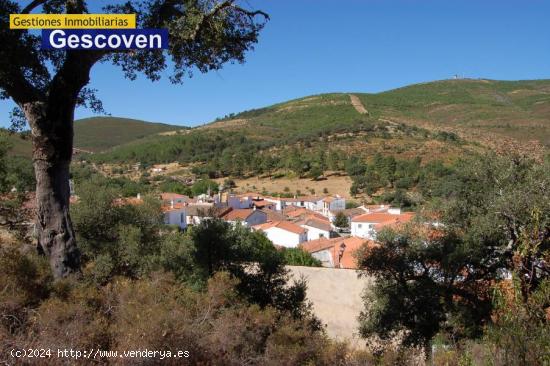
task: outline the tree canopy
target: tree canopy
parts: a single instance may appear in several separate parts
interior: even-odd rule
[[[444,332],[454,339],[479,337],[493,312],[492,288],[494,284],[513,275],[518,281],[523,303],[528,303],[530,296],[550,278],[550,178],[548,161],[542,164],[523,157],[491,157],[463,160],[452,175],[438,184],[454,188],[438,189],[439,195],[432,203],[430,221],[438,223],[434,226],[418,225],[399,230],[388,230],[378,236],[379,246],[363,250],[359,257],[359,264],[366,272],[375,276],[377,281],[373,291],[366,296],[366,309],[361,318],[363,336],[376,334],[388,338],[400,331],[405,331],[404,343],[426,346],[437,333]]]

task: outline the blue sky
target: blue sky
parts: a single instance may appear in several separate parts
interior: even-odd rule
[[[512,80],[550,78],[550,27],[548,23],[550,0],[493,1],[489,0],[331,0],[247,0],[248,5],[267,11],[271,17],[254,51],[249,53],[245,64],[228,65],[219,71],[204,75],[197,74],[182,85],[172,85],[166,78],[153,84],[142,77],[133,82],[124,79],[119,69],[106,64],[98,65],[93,69],[91,87],[98,89],[105,108],[111,115],[190,126],[201,124],[228,113],[264,106],[307,95],[329,92],[378,92],[418,82],[449,78],[456,74],[468,77]],[[0,125],[7,126],[11,102],[0,102]],[[92,116],[90,111],[78,109],[76,118]]]

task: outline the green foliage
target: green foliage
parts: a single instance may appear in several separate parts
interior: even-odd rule
[[[11,154],[13,147],[12,139],[8,133],[0,130],[0,193],[4,193],[9,191],[13,188],[15,188],[20,192],[24,192],[32,190],[35,184],[34,171],[31,160],[25,157]]]
[[[162,192],[170,192],[190,196],[192,195],[192,188],[178,181],[171,179],[164,179],[157,188]]]
[[[143,204],[137,205],[120,203],[116,200],[117,196],[115,191],[111,188],[100,187],[93,185],[83,185],[79,193],[79,202],[72,206],[72,216],[82,254],[83,262],[91,264],[86,268],[90,271],[90,276],[99,283],[103,283],[117,275],[122,275],[134,278],[140,277],[156,268],[161,239],[158,234],[159,228],[162,223],[159,203],[153,199],[145,199]]]
[[[33,165],[31,160],[23,157],[17,156],[11,156],[7,158],[7,162],[8,166],[6,180],[8,187],[12,187],[16,188],[20,192],[24,192],[33,191],[36,183]]]
[[[74,127],[75,135],[74,144],[76,148],[88,151],[95,152],[105,151],[111,148],[138,140],[148,136],[155,135],[159,133],[187,129],[186,127],[155,123],[125,118],[109,117],[93,117],[74,121]]]
[[[334,220],[334,224],[336,227],[341,229],[350,227],[350,223],[348,217],[342,212],[338,212]]]
[[[299,248],[285,248],[281,250],[281,252],[284,258],[285,265],[303,266],[314,267],[319,267],[322,265],[321,261],[314,258],[310,253],[303,250]]]
[[[484,341],[499,350],[494,354],[494,358],[497,363],[512,365],[545,365],[550,363],[550,326],[547,314],[547,308],[550,303],[550,279],[546,278],[540,284],[536,290],[531,293],[527,301],[523,299],[521,282],[516,279],[510,288],[498,288],[495,295],[495,312],[496,322],[489,327]]]
[[[439,229],[410,228],[401,232],[384,231],[378,236],[381,246],[365,250],[358,256],[361,267],[378,279],[373,290],[366,298],[367,311],[362,314],[362,334],[366,336],[377,334],[384,338],[402,329],[409,331],[404,339],[405,344],[426,345],[438,331],[446,333],[455,341],[464,338],[479,337],[493,309],[490,302],[489,286],[500,279],[503,271],[517,272],[524,303],[544,284],[547,272],[534,269],[548,256],[550,245],[550,193],[546,187],[550,186],[550,170],[547,162],[542,164],[524,158],[488,156],[483,158],[466,160],[458,164],[456,170],[447,178],[454,182],[455,190],[439,189],[434,191],[449,192],[444,201],[438,198],[433,205],[443,224]],[[439,182],[446,187],[448,181],[444,179]]]
[[[360,206],[360,204],[356,201],[350,200],[346,200],[346,209],[356,208]]]
[[[218,184],[214,181],[207,179],[200,179],[193,184],[191,188],[191,192],[193,196],[196,196],[210,192],[211,194],[216,193],[218,192],[219,188]]]
[[[526,142],[535,138],[547,146],[550,141],[550,129],[538,123],[545,118],[544,110],[535,108],[536,103],[545,103],[548,99],[545,89],[550,81],[546,80],[514,81],[477,80],[468,79],[464,80],[445,80],[413,85],[377,94],[357,94],[373,116],[392,115],[398,120],[419,120],[428,121],[440,125],[474,129],[478,132],[489,132],[519,139]],[[455,144],[458,140],[455,134],[446,132],[437,132],[434,137]],[[518,120],[524,121],[530,127],[515,128]],[[443,106],[453,106],[447,109]]]
[[[288,284],[287,272],[284,268],[284,257],[262,233],[256,231],[252,232],[246,228],[238,225],[234,228],[226,222],[216,219],[202,220],[200,225],[193,227],[190,231],[191,240],[193,247],[192,251],[194,260],[197,265],[197,271],[204,280],[217,271],[227,271],[239,280],[238,291],[249,301],[262,307],[272,306],[280,310],[288,311],[297,317],[302,317],[308,310],[304,302],[305,298],[306,285],[304,281],[298,281],[291,285]]]

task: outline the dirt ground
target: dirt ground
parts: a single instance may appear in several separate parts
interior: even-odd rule
[[[288,192],[295,193],[298,189],[302,194],[307,195],[312,194],[309,190],[314,189],[316,194],[320,195],[327,194],[323,192],[324,188],[328,189],[328,194],[337,194],[348,199],[350,198],[351,179],[347,176],[331,176],[324,180],[314,181],[310,179],[286,178],[278,178],[276,179],[255,177],[246,179],[238,179],[234,180],[237,186],[235,190],[238,193],[243,193],[251,191],[256,192],[261,192],[265,189],[269,193],[281,193],[285,192],[285,187],[288,187]],[[217,179],[221,183],[226,179]]]

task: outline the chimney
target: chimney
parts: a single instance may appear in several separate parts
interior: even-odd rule
[[[137,199],[140,200],[141,200],[141,195],[139,192],[137,195]]]
[[[174,208],[174,201],[172,198],[170,202],[170,207],[173,208]]]

